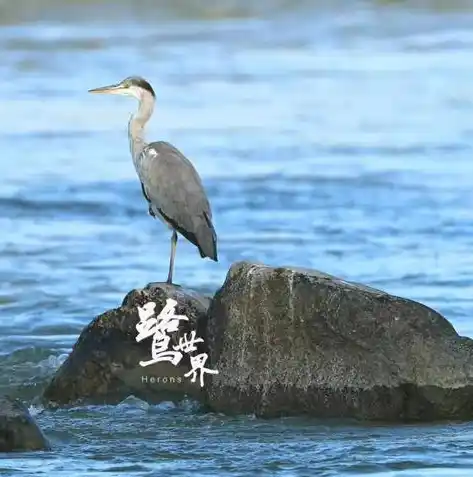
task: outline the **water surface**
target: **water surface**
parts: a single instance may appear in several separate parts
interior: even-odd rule
[[[157,94],[156,114],[149,127],[149,140],[168,140],[180,148],[199,169],[211,200],[219,242],[219,264],[200,259],[196,248],[182,240],[178,244],[175,281],[209,294],[219,288],[231,263],[241,259],[314,268],[416,300],[441,311],[463,335],[473,336],[470,318],[473,310],[473,149],[473,29],[473,7],[470,2],[336,2],[306,1],[221,2],[101,0],[76,2],[18,0],[0,2],[0,283],[0,391],[12,393],[31,403],[70,350],[82,328],[97,314],[118,304],[129,290],[167,277],[170,232],[149,217],[128,151],[126,124],[136,105],[130,98],[88,96],[86,90],[136,74],[149,78]],[[269,421],[201,414],[191,406],[150,406],[132,399],[118,407],[96,407],[48,412],[31,407],[54,445],[54,452],[2,456],[0,475],[116,476],[187,475],[206,476],[295,475],[470,476],[472,472],[472,425],[450,423],[427,426],[377,426],[292,419]]]

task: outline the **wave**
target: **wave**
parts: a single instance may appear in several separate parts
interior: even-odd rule
[[[36,347],[29,347],[16,350],[10,354],[0,356],[0,393],[9,395],[15,398],[30,402],[39,397],[55,372],[65,360],[68,355],[63,353],[59,354],[55,351],[44,348]]]

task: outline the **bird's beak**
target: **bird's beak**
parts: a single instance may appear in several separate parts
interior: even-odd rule
[[[120,84],[114,84],[116,85],[111,85],[97,88],[88,90],[89,93],[102,94],[123,94],[123,91],[127,88],[125,88]]]

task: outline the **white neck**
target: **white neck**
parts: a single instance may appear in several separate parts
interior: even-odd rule
[[[151,116],[153,112],[155,100],[151,93],[146,90],[139,88],[135,88],[130,91],[132,96],[136,97],[139,101],[139,105],[138,110],[135,114],[131,116],[128,127],[128,131],[130,150],[136,169],[138,166],[139,158],[146,144],[145,139],[144,128]]]

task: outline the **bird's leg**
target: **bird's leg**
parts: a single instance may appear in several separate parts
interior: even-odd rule
[[[175,255],[178,236],[177,237],[177,233],[174,229],[173,232],[171,240],[171,253],[170,258],[169,271],[167,281],[168,284],[172,284],[173,271],[174,265],[174,261]]]

